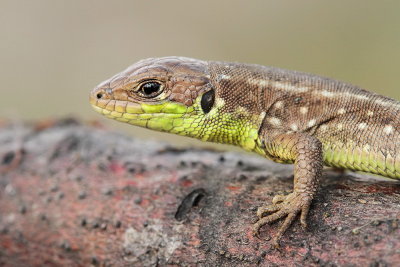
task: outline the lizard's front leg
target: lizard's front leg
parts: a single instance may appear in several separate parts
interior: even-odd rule
[[[260,207],[257,212],[259,219],[254,225],[254,233],[256,236],[262,226],[273,222],[286,216],[286,218],[273,240],[273,245],[279,247],[279,240],[295,219],[296,215],[300,213],[300,221],[303,227],[306,228],[306,218],[313,198],[318,188],[319,180],[322,170],[322,146],[320,141],[316,137],[301,133],[293,133],[291,134],[280,134],[265,143],[266,147],[266,152],[277,159],[285,161],[293,161],[295,165],[294,172],[294,189],[292,193],[286,196],[278,195],[273,198],[272,204]]]

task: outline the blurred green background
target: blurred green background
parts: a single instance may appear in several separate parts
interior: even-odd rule
[[[72,115],[85,119],[97,119],[103,121],[112,128],[118,128],[136,135],[182,143],[193,142],[191,140],[141,129],[103,118],[92,110],[88,102],[88,92],[98,84],[141,58],[177,55],[205,59],[254,63],[304,71],[346,81],[400,100],[399,82],[400,72],[400,1],[297,1],[217,1],[213,0],[187,1],[77,0],[42,0],[28,1],[0,0],[0,93],[0,118],[36,119]]]

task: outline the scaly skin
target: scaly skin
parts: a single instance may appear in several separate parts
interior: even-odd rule
[[[257,212],[259,220],[253,227],[256,235],[260,227],[279,219],[287,217],[272,242],[277,246],[279,239],[294,220],[297,214],[301,214],[300,222],[306,228],[306,219],[312,199],[317,191],[323,165],[382,175],[394,179],[400,179],[400,103],[392,99],[375,94],[345,83],[303,73],[256,65],[220,62],[210,62],[180,57],[168,57],[142,60],[108,80],[102,83],[91,92],[90,102],[96,111],[110,118],[135,125],[152,129],[196,138],[201,140],[236,145],[278,162],[295,164],[293,193],[286,196],[274,196],[273,204],[260,207]]]

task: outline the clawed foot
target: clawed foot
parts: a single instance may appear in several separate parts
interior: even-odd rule
[[[258,236],[260,228],[266,224],[268,224],[280,219],[286,216],[286,218],[275,237],[271,240],[274,247],[279,247],[279,241],[284,233],[295,219],[296,215],[301,212],[300,220],[301,224],[304,229],[307,227],[306,218],[311,204],[312,198],[311,196],[306,196],[302,194],[294,192],[286,196],[280,195],[275,196],[272,201],[273,204],[260,207],[257,211],[257,215],[259,219],[253,226],[253,235]],[[265,214],[270,214],[266,216]]]

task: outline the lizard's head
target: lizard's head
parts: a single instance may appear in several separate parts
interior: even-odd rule
[[[226,143],[237,143],[239,131],[243,131],[243,127],[237,125],[238,123],[229,113],[223,112],[224,102],[218,96],[218,87],[213,82],[209,70],[209,62],[181,57],[166,57],[145,59],[134,64],[125,70],[94,88],[90,95],[90,103],[96,111],[112,119],[155,130],[193,137],[206,141],[212,141]]]
[[[145,59],[134,64],[122,72],[103,82],[91,91],[90,102],[96,111],[110,118],[120,121],[143,127],[185,135],[189,135],[188,131],[196,132],[200,130],[197,124],[205,114],[209,112],[214,103],[214,91],[211,86],[207,66],[207,62],[193,59],[175,57]]]

